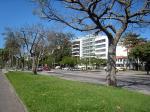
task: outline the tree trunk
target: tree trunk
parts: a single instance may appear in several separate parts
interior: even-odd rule
[[[108,49],[108,56],[107,71],[107,78],[106,76],[107,84],[110,86],[117,86],[116,73],[116,46],[114,45],[110,45]]]
[[[33,56],[32,59],[32,70],[34,74],[37,74],[36,65],[35,60],[35,56]]]
[[[21,60],[21,66],[23,72],[24,70],[24,65],[25,61],[24,60],[24,56]]]

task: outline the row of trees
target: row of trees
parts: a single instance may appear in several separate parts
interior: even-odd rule
[[[75,67],[77,65],[84,65],[86,70],[88,69],[88,66],[92,66],[93,69],[97,69],[101,67],[99,66],[106,66],[107,62],[105,59],[100,59],[92,57],[94,58],[80,58],[82,59],[75,57],[70,57],[66,56],[68,57],[64,57],[60,63],[61,64],[65,66],[67,65],[67,66],[71,67]]]
[[[96,67],[97,68],[101,65],[106,65],[106,60],[93,58],[87,58],[81,59],[74,57],[71,56],[71,40],[73,39],[74,35],[69,33],[63,34],[65,33],[55,32],[51,31],[45,28],[41,25],[33,25],[29,26],[25,26],[21,28],[16,29],[10,28],[6,28],[4,33],[3,34],[3,35],[5,39],[5,48],[0,50],[0,63],[1,67],[7,66],[10,67],[15,67],[16,69],[21,68],[23,71],[26,66],[26,70],[27,69],[33,68],[32,69],[35,75],[37,72],[37,67],[40,66],[44,66],[44,64],[48,64],[50,67],[54,67],[57,65],[62,65],[63,67],[67,66],[71,67],[75,67],[77,65],[81,64],[86,66],[86,70],[89,64]]]
[[[149,62],[150,64],[150,44],[149,40],[148,40],[145,38],[141,38],[140,35],[139,35],[135,33],[129,32],[131,33],[128,33],[123,36],[124,40],[123,39],[123,44],[127,49],[128,59],[131,63],[133,67],[134,65],[135,70],[139,70],[140,69],[140,65],[142,70],[146,70],[149,71],[150,69]]]
[[[135,65],[137,65],[136,68],[136,70],[139,70],[140,67],[144,67],[144,68],[147,72],[147,74],[149,74],[150,68],[150,42],[146,42],[146,43],[141,44],[143,45],[138,45],[131,49],[130,54],[129,55],[131,59],[135,62]]]
[[[3,34],[5,38],[5,49],[1,49],[0,54],[1,52],[1,65],[3,66],[6,64],[12,67],[14,66],[21,67],[23,71],[25,64],[28,65],[28,68],[32,67],[32,69],[35,74],[37,73],[36,69],[39,64],[44,64],[44,61],[50,61],[54,64],[60,61],[61,61],[64,56],[71,56],[71,43],[70,41],[73,36],[72,34],[68,33],[64,34],[64,33],[53,32],[49,30],[48,30],[41,25],[30,25],[32,26],[27,26],[17,29],[6,28],[4,33]]]

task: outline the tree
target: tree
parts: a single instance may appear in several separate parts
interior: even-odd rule
[[[146,39],[144,38],[139,38],[140,35],[139,35],[135,33],[129,32],[131,33],[126,33],[124,36],[123,45],[127,47],[125,48],[129,48],[127,49],[132,48],[140,44],[142,44],[146,42]]]
[[[15,57],[16,55],[20,54],[20,50],[21,46],[18,36],[19,38],[18,32],[15,31],[11,28],[6,28],[4,33],[3,34],[5,41],[5,49],[7,49],[9,53],[9,57],[10,63],[9,63],[11,67],[13,66]]]
[[[20,34],[22,35],[21,38],[23,41],[24,42],[27,53],[32,59],[32,70],[34,74],[37,74],[37,70],[36,69],[38,65],[41,58],[47,50],[47,48],[46,50],[48,44],[47,41],[48,43],[47,38],[47,34],[42,25],[34,25],[30,26],[27,26],[20,29]]]
[[[35,0],[35,1],[40,9],[38,14],[42,17],[49,20],[50,21],[52,20],[63,23],[68,26],[79,31],[93,31],[96,33],[102,32],[107,35],[109,41],[108,60],[108,70],[107,79],[108,85],[116,86],[117,85],[116,78],[116,46],[119,40],[122,35],[130,26],[134,26],[148,24],[150,23],[149,17],[150,13],[150,1],[148,0],[136,1],[138,0],[58,0],[58,2],[62,2],[59,4],[62,6],[58,8],[57,2],[56,4],[51,0]],[[65,13],[62,12],[64,11],[60,11],[60,8],[62,7],[64,6]],[[67,12],[68,9],[71,13],[65,17],[65,15]],[[61,4],[64,3],[63,5]]]
[[[74,67],[77,63],[77,58],[73,57],[66,56],[64,57],[63,57],[62,61],[60,63],[66,66],[66,65],[70,67]]]
[[[91,57],[90,62],[92,65],[93,66],[97,67],[96,68],[96,69],[100,67],[102,65],[106,65],[107,63],[108,62],[104,59],[96,58],[92,58]]]
[[[90,61],[90,59],[88,58],[81,58],[80,61],[80,63],[85,65],[87,67],[85,69],[87,70],[88,69],[88,65]]]
[[[127,57],[128,59],[127,66],[129,66],[129,59],[130,57],[128,55],[131,49],[139,45],[141,45],[145,43],[146,43],[146,39],[145,38],[141,38],[138,36],[141,36],[135,33],[129,32],[130,33],[126,33],[123,37],[124,41],[123,39],[123,44],[127,49]],[[139,61],[137,59],[136,64],[137,67],[135,68],[138,70],[139,69],[138,64]]]
[[[50,32],[48,39],[50,40],[48,40],[50,44],[49,43],[49,47],[51,50],[51,54],[53,55],[55,63],[59,63],[62,59],[63,57],[67,56],[71,56],[71,40],[73,37],[73,35],[69,33],[64,34],[66,33],[53,32]]]
[[[130,55],[132,57],[137,61],[139,58],[139,61],[146,63],[145,68],[147,72],[147,74],[149,74],[150,68],[150,42],[148,42],[146,43],[141,46],[139,45],[135,47],[131,50]]]
[[[1,68],[5,67],[5,62],[6,64],[9,59],[9,54],[8,50],[4,48],[5,49],[0,49],[0,64]]]

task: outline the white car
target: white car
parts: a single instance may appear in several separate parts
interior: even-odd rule
[[[69,68],[67,67],[63,68],[61,69],[63,70],[69,70]]]
[[[117,71],[125,71],[127,69],[124,67],[116,67]]]
[[[56,66],[55,69],[60,69],[60,66]]]
[[[116,71],[125,71],[127,69],[124,67],[116,67]],[[104,70],[107,71],[107,66],[106,67],[105,65]]]

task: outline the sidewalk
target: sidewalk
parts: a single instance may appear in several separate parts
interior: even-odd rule
[[[17,96],[14,90],[11,86],[10,84],[3,73],[0,71],[0,112],[27,112],[26,108],[24,106],[20,100]]]

